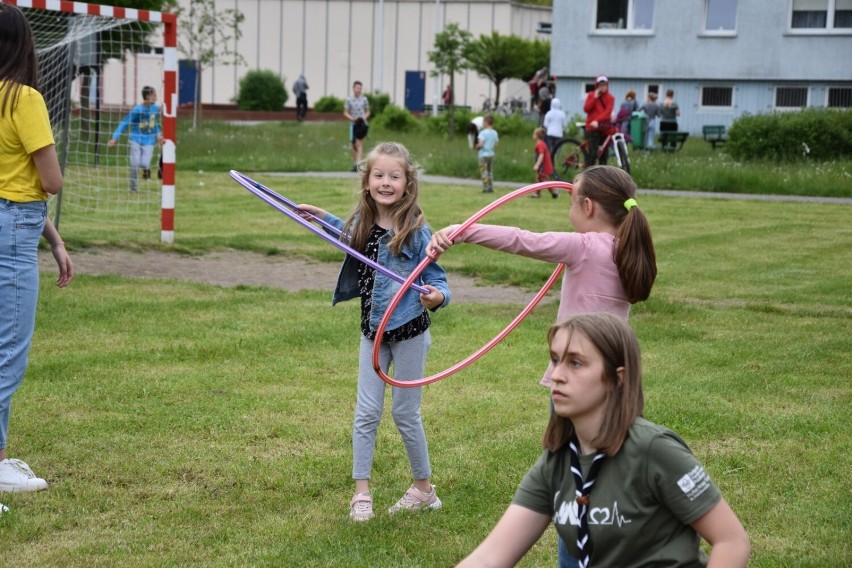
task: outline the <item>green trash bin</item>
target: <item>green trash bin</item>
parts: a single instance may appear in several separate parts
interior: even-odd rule
[[[644,111],[636,111],[631,114],[630,129],[630,135],[633,139],[632,142],[634,149],[644,149],[645,147],[647,116]]]

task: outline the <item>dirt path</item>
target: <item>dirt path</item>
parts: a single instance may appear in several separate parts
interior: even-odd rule
[[[199,256],[191,256],[159,251],[136,252],[118,249],[97,249],[71,252],[77,275],[118,275],[133,278],[168,279],[199,282],[228,287],[240,285],[267,286],[293,291],[310,289],[327,290],[330,294],[335,284],[339,268],[339,263],[324,263],[238,251],[218,251]],[[534,296],[533,292],[512,287],[478,286],[473,278],[450,273],[449,281],[453,295],[452,301],[460,303],[509,303],[526,304]],[[56,266],[49,252],[41,251],[40,256],[41,271],[56,274]],[[558,292],[551,291],[543,303],[558,300]]]

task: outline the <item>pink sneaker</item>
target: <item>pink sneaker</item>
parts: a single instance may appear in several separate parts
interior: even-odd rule
[[[436,510],[442,507],[442,503],[437,496],[435,486],[432,486],[432,490],[429,494],[423,492],[412,485],[398,502],[388,509],[388,513],[395,513],[403,510],[414,511],[426,510],[431,509]]]
[[[368,493],[358,493],[353,496],[350,502],[350,519],[357,522],[367,521],[374,516],[372,505],[372,496]]]

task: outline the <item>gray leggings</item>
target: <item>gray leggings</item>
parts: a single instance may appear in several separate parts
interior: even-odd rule
[[[373,342],[362,335],[360,343],[358,384],[353,433],[353,479],[358,480],[370,479],[377,431],[382,416],[386,383],[380,379],[373,368],[372,361]],[[420,412],[422,388],[402,388],[392,387],[392,416],[403,440],[409,459],[413,479],[426,479],[432,476],[426,439]],[[402,380],[417,380],[424,376],[427,353],[432,341],[428,330],[424,333],[407,341],[382,343],[380,353],[380,366],[386,374],[392,360],[394,365],[393,377]]]

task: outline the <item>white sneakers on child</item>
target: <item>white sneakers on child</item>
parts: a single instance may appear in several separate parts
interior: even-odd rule
[[[48,485],[45,480],[37,477],[26,463],[17,459],[5,459],[0,462],[0,492],[32,492],[47,489]]]
[[[405,510],[409,511],[434,510],[441,508],[442,504],[436,493],[436,489],[433,485],[430,493],[423,492],[412,485],[398,502],[388,509],[388,513],[394,513]]]
[[[353,521],[360,522],[370,520],[374,515],[372,505],[372,496],[368,493],[358,493],[353,496],[350,502],[350,517]]]

